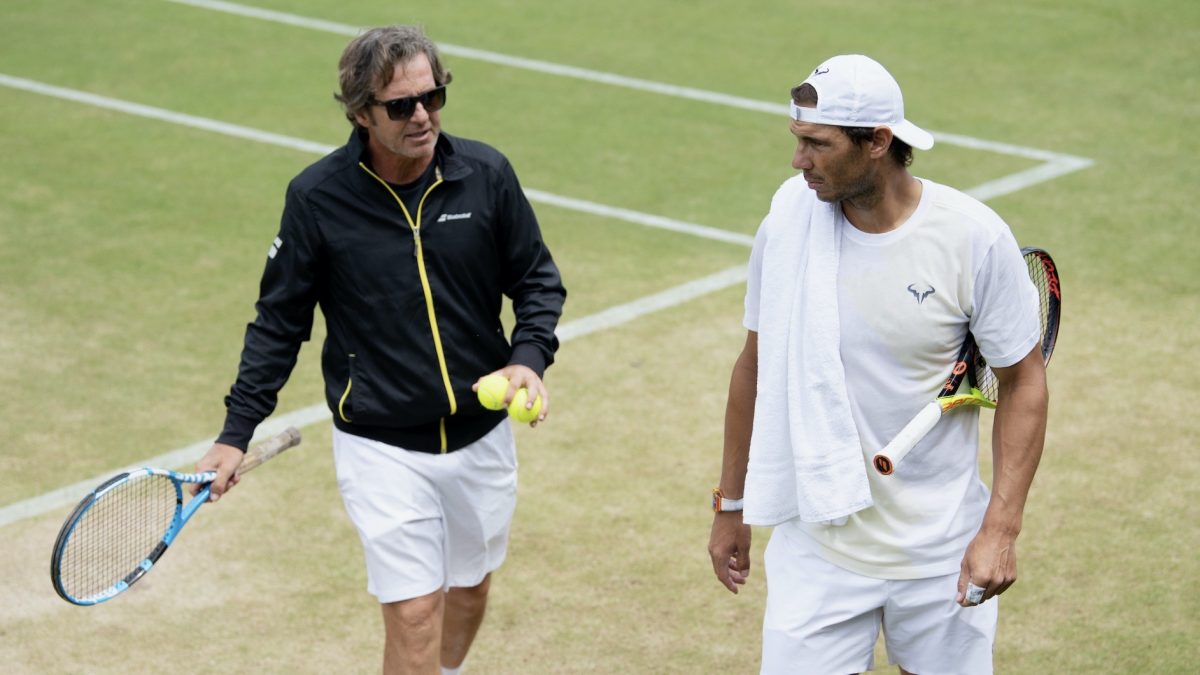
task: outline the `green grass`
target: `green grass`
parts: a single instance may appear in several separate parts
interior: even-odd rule
[[[1189,673],[1200,660],[1197,545],[1200,541],[1200,466],[1188,404],[1199,392],[1187,366],[1200,355],[1200,286],[1191,200],[1197,150],[1200,5],[1179,0],[1138,3],[1078,0],[754,3],[695,1],[564,3],[505,0],[402,6],[383,1],[261,0],[260,6],[356,26],[405,21],[423,23],[438,41],[780,103],[808,69],[833,53],[862,51],[884,61],[904,87],[910,118],[929,129],[1092,158],[1093,167],[989,201],[1023,242],[1051,249],[1062,270],[1066,314],[1050,377],[1052,404],[1047,446],[1020,538],[1020,581],[1004,597],[995,663],[1001,673]],[[1,507],[215,435],[287,181],[315,156],[0,87],[0,389]],[[755,672],[764,589],[760,554],[770,532],[756,529],[753,581],[735,598],[714,582],[707,556],[706,494],[718,475],[725,388],[741,339],[741,289],[734,287],[565,344],[548,376],[553,414],[538,430],[520,429],[521,485],[509,560],[496,576],[489,615],[469,662],[473,673],[614,672]],[[9,673],[138,672],[176,662],[199,672],[375,672],[378,666],[382,624],[333,477],[327,422],[304,429],[305,441],[202,515],[138,589],[105,606],[79,610],[56,599],[46,577],[49,549],[67,508],[6,526],[0,565],[0,659]],[[746,234],[753,233],[788,166],[792,148],[785,118],[450,57],[455,79],[443,120],[447,131],[488,141],[509,155],[526,187]],[[148,0],[48,0],[0,10],[0,73],[333,145],[349,131],[331,95],[344,36]],[[744,263],[747,248],[534,204],[570,290],[566,322]],[[917,158],[915,173],[965,189],[1033,166],[1032,160],[942,144]],[[282,413],[320,402],[319,327],[281,398]]]

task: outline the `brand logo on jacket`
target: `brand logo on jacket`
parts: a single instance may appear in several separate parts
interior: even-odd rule
[[[273,259],[275,258],[279,250],[283,245],[282,238],[276,237],[273,242],[268,252],[268,258]]]
[[[907,289],[913,296],[916,300],[918,304],[922,304],[927,297],[935,293],[934,287],[929,286],[924,290],[920,290],[913,284],[908,284]]]
[[[444,213],[440,215],[436,222],[443,222],[459,220],[465,220],[470,219],[472,212],[465,212],[467,213],[449,214]]]

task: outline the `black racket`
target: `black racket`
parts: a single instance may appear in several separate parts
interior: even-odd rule
[[[890,475],[906,455],[930,432],[945,413],[965,405],[993,408],[998,404],[999,390],[996,378],[979,351],[972,334],[968,332],[948,377],[935,400],[926,405],[871,461],[879,474]],[[1057,338],[1061,307],[1061,290],[1056,266],[1050,255],[1042,249],[1029,247],[1021,249],[1029,272],[1039,296],[1039,316],[1041,331],[1041,350],[1044,361],[1048,366]],[[960,392],[964,378],[967,382],[966,391]]]

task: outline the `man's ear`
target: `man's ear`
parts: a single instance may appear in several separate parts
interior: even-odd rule
[[[887,127],[876,127],[871,141],[870,152],[870,156],[874,159],[878,159],[886,155],[894,137],[892,130]]]

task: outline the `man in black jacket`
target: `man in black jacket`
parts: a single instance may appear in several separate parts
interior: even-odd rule
[[[534,426],[549,412],[549,395],[541,378],[559,345],[554,333],[566,294],[535,217],[506,158],[488,145],[441,133],[440,114],[451,78],[432,41],[414,26],[369,29],[349,43],[339,63],[340,101],[354,129],[347,144],[301,172],[289,185],[280,231],[269,250],[254,322],[248,326],[237,380],[226,398],[226,426],[196,469],[218,471],[211,493],[214,501],[237,481],[232,475],[257,425],[273,411],[301,346],[310,336],[314,310],[319,304],[328,326],[321,364],[334,425],[333,442],[339,489],[362,540],[368,569],[368,589],[383,605],[387,672],[457,672],[483,618],[491,572],[503,561],[516,493],[516,452],[506,413],[483,409],[473,392],[482,376],[497,372],[510,380],[508,399],[522,386],[543,404]],[[515,317],[510,346],[500,321],[502,295],[511,298]]]

